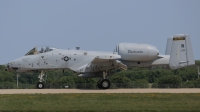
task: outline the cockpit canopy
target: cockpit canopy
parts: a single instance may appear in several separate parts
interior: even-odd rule
[[[29,52],[25,54],[25,56],[28,55],[33,55],[41,53],[49,52],[54,50],[57,48],[46,46],[38,46],[36,47],[35,47],[29,51]]]

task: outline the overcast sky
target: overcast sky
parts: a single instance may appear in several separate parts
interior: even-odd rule
[[[39,45],[48,45],[64,49],[73,49],[78,46],[85,50],[106,51],[110,51],[112,52],[117,44],[122,42],[137,43],[145,43],[153,45],[157,47],[161,55],[165,53],[167,38],[170,36],[177,34],[189,34],[191,38],[193,49],[195,59],[200,59],[200,0],[97,0],[31,0],[0,0],[0,54],[0,64],[4,64],[26,54],[32,48]]]

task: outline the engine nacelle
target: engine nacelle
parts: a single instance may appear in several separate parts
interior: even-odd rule
[[[152,46],[153,45],[144,44],[128,43],[120,43],[119,45],[118,43],[116,50],[114,51],[118,52],[119,55],[121,55],[121,59],[123,60],[132,61],[149,61],[154,60],[158,58],[159,52],[156,47]]]

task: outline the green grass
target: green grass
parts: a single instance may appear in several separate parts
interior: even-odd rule
[[[200,111],[200,94],[170,94],[166,93],[166,94],[153,93],[141,94],[137,93],[137,94],[133,93],[121,94],[96,94],[92,93],[94,94],[24,94],[4,95],[0,95],[0,111],[41,111],[41,112],[46,111],[60,112],[61,111],[78,111],[76,112],[82,111],[89,112],[87,111],[103,112],[101,111],[109,112],[122,111],[122,112],[126,111],[153,112],[186,112],[190,111],[191,112]]]

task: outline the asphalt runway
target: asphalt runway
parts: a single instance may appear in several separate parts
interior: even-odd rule
[[[85,89],[0,89],[0,94],[52,94],[69,93],[200,93],[200,89],[196,88],[191,88],[187,89],[183,88],[185,89],[113,89],[101,90],[87,89],[89,90]]]

